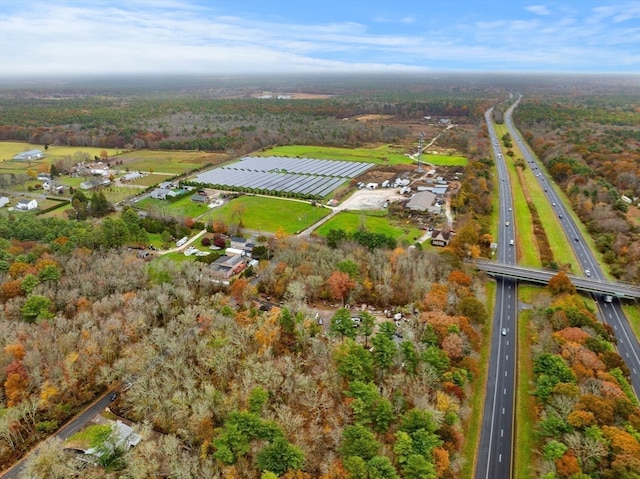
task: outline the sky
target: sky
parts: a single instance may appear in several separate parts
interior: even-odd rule
[[[640,0],[197,0],[87,0],[0,0],[0,77],[20,76],[152,74],[191,74],[360,73],[487,72],[584,73],[627,73],[640,75]]]

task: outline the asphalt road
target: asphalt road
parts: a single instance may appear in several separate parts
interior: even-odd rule
[[[513,458],[514,421],[515,403],[515,385],[517,333],[517,281],[508,279],[497,278],[496,298],[493,323],[487,387],[475,475],[476,479],[507,479],[511,477]],[[499,210],[500,223],[496,253],[498,261],[511,265],[517,264],[517,251],[511,189],[507,168],[490,117],[492,108],[485,113],[498,173],[500,212]]]
[[[75,417],[60,429],[55,435],[60,439],[65,440],[82,429],[89,421],[108,406],[112,402],[111,397],[117,391],[114,389],[103,394],[81,413]],[[1,474],[0,479],[17,479],[25,464],[29,458],[38,453],[38,446],[26,456],[6,471]]]

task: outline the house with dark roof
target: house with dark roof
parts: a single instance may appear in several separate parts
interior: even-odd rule
[[[245,257],[238,255],[232,256],[222,256],[215,261],[210,265],[213,275],[227,280],[235,274],[239,273],[246,268]]]
[[[431,245],[444,247],[448,245],[450,241],[451,237],[451,231],[435,230],[432,233],[431,241]]]

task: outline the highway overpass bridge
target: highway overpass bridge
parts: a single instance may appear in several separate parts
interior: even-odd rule
[[[489,275],[515,279],[532,283],[548,284],[549,280],[559,272],[557,271],[527,267],[508,265],[503,263],[492,261],[475,260],[471,262],[479,269],[487,272]],[[626,283],[608,281],[568,275],[569,278],[577,290],[590,293],[616,296],[621,299],[640,299],[640,287]]]

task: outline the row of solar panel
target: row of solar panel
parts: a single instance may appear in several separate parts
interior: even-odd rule
[[[195,178],[196,182],[214,185],[234,186],[272,191],[279,191],[315,195],[322,197],[328,194],[344,182],[344,178],[285,173],[270,173],[266,172],[233,170],[223,168],[219,168],[198,174]]]
[[[261,171],[270,171],[281,170],[288,173],[297,173],[352,178],[357,176],[374,166],[372,163],[355,162],[332,160],[323,160],[304,158],[270,157],[244,157],[241,161],[221,168],[226,169],[231,169]]]

